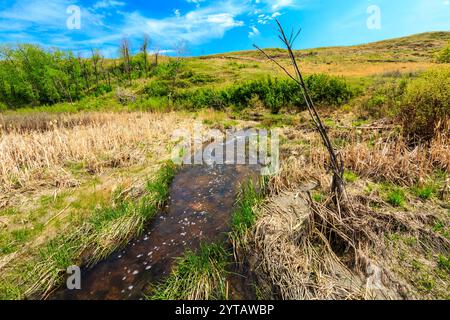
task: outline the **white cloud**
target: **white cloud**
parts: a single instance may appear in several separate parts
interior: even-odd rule
[[[250,27],[249,37],[259,36],[260,32],[256,26],[257,22],[265,24],[282,14],[281,10],[273,10],[274,7],[281,8],[291,5],[296,0],[224,0],[220,1],[192,0],[183,0],[194,5],[191,11],[183,12],[175,8],[172,14],[162,18],[154,18],[138,11],[130,12],[123,8],[128,3],[124,0],[95,0],[90,7],[81,5],[81,0],[14,0],[0,7],[0,33],[0,41],[7,41],[13,39],[12,34],[20,34],[19,41],[39,43],[43,42],[49,46],[70,47],[81,50],[91,47],[105,48],[109,55],[113,54],[113,48],[122,39],[126,37],[133,43],[138,43],[144,34],[149,35],[153,43],[166,49],[178,42],[183,41],[193,46],[206,43],[214,39],[220,39],[230,30],[245,26],[244,20],[249,20]],[[77,32],[72,32],[66,28],[67,10],[68,5],[77,5],[81,7],[82,29]],[[113,8],[117,10],[107,10]]]
[[[290,7],[296,7],[300,5],[299,2],[301,1],[297,0],[258,0],[254,2],[257,4],[261,4],[265,6],[265,10],[268,11],[275,11]]]
[[[189,3],[191,3],[195,4],[197,8],[199,8],[201,3],[205,1],[206,0],[185,0]]]
[[[258,16],[258,23],[264,25],[275,19],[283,14],[277,11],[271,14],[262,14]]]
[[[272,4],[271,5],[273,10],[278,10],[282,8],[290,7],[294,5],[294,1],[292,0],[274,0],[270,1],[266,1]]]
[[[29,1],[17,1],[10,7],[0,12],[0,18],[10,20],[17,22],[24,22],[41,24],[46,25],[55,25],[59,24],[67,19],[66,11],[67,7],[65,1],[58,0],[54,1],[48,1],[44,2],[36,0],[31,0]]]
[[[120,7],[125,6],[125,3],[120,1],[110,0],[102,0],[97,2],[93,5],[94,10],[95,9],[104,9],[109,8]]]
[[[33,0],[17,0],[13,5],[0,12],[0,19],[4,19],[3,23],[7,24],[10,26],[0,31],[16,31],[15,26],[20,27],[22,31],[30,30],[35,31],[39,30],[43,32],[45,31],[58,30],[62,33],[67,31],[66,25],[66,21],[68,17],[67,9],[70,4],[67,0],[51,0],[47,1]],[[94,32],[97,26],[103,26],[103,16],[94,12],[88,8],[81,7],[81,13],[83,28],[84,32]]]
[[[299,9],[306,4],[309,0],[254,0],[253,7],[254,5],[255,10],[253,11],[253,15],[256,16],[256,20],[258,24],[265,25],[269,23],[273,20],[283,15],[282,9],[291,8]]]
[[[251,26],[250,28],[251,30],[248,35],[249,37],[250,38],[254,38],[252,37],[258,36],[260,35],[260,31],[254,26]]]
[[[222,3],[213,5],[207,7],[197,8],[185,14],[160,19],[148,18],[142,15],[139,12],[127,13],[123,16],[126,23],[122,28],[123,33],[130,37],[137,36],[146,33],[157,42],[164,45],[172,44],[177,41],[185,41],[193,45],[206,43],[212,39],[219,39],[223,37],[226,32],[234,28],[244,26],[244,22],[237,18],[248,10],[242,3],[232,1]]]

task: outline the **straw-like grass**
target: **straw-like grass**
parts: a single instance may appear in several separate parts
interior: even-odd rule
[[[94,115],[86,123],[68,128],[58,126],[50,130],[44,131],[27,130],[7,132],[0,130],[0,208],[11,202],[14,194],[29,191],[33,191],[48,187],[55,187],[59,188],[75,186],[79,184],[77,173],[96,174],[101,173],[108,169],[138,164],[144,164],[150,160],[157,161],[168,158],[169,153],[167,148],[174,130],[180,126],[190,126],[185,117],[174,114],[135,114]],[[84,117],[74,115],[75,122]]]
[[[290,299],[377,299],[445,298],[448,285],[445,280],[445,273],[439,263],[450,251],[450,241],[447,234],[441,231],[448,229],[448,218],[444,203],[408,193],[404,187],[426,182],[436,173],[446,169],[446,158],[437,159],[437,155],[448,147],[448,140],[438,136],[430,145],[420,145],[411,150],[401,139],[394,139],[390,132],[378,134],[378,139],[373,139],[373,134],[340,132],[333,134],[333,141],[342,143],[340,151],[347,167],[352,173],[348,183],[349,208],[339,208],[327,197],[330,179],[327,169],[327,155],[314,135],[310,132],[289,128],[284,130],[287,137],[281,147],[282,165],[281,172],[267,184],[270,196],[259,209],[256,225],[241,242],[240,257],[250,262],[258,277],[258,286],[268,293],[268,298]],[[382,199],[389,196],[388,190],[398,190],[397,194],[402,194],[402,207],[398,208]],[[371,187],[377,182],[382,184],[378,187]],[[409,205],[408,201],[416,201],[415,205]],[[318,189],[312,196],[311,189]],[[434,184],[444,182],[435,180]]]

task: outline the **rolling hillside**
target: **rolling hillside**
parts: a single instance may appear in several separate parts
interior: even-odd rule
[[[343,47],[332,47],[311,49],[296,51],[302,62],[303,68],[306,73],[319,73],[324,72],[337,75],[357,77],[377,75],[393,72],[413,72],[423,70],[435,65],[435,53],[444,47],[450,39],[450,32],[431,32],[355,46]],[[221,73],[224,78],[228,76],[234,80],[243,77],[251,77],[256,74],[263,74],[267,72],[279,72],[279,69],[270,64],[258,51],[243,51],[225,54],[215,55],[189,59],[192,66],[198,70],[202,70],[208,74],[216,74]],[[286,52],[281,49],[266,49],[270,55],[285,61],[288,66]],[[245,73],[241,73],[242,69],[245,69]]]

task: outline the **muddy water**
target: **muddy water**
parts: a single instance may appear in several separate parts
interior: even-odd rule
[[[260,176],[259,166],[255,165],[191,165],[183,167],[176,176],[171,187],[169,204],[165,211],[156,216],[148,226],[143,235],[132,241],[122,250],[115,253],[107,259],[89,269],[82,269],[82,290],[71,290],[63,289],[54,294],[50,299],[87,300],[110,300],[141,299],[143,295],[143,290],[150,283],[155,284],[161,281],[170,273],[176,258],[182,256],[185,251],[198,249],[201,243],[208,243],[226,238],[226,233],[229,229],[230,218],[241,183],[249,179],[258,180]],[[232,145],[232,140],[228,140],[226,145]]]

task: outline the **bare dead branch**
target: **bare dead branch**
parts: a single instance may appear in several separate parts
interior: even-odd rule
[[[254,45],[256,49],[263,54],[271,61],[279,67],[293,80],[299,85],[307,105],[307,108],[313,122],[321,137],[330,157],[330,168],[333,173],[333,180],[331,189],[335,196],[335,202],[339,208],[343,207],[338,203],[343,198],[347,199],[343,177],[344,169],[344,164],[342,159],[336,152],[329,138],[326,127],[324,125],[312,99],[307,86],[305,82],[300,68],[292,48],[302,29],[295,33],[293,29],[289,37],[286,34],[280,22],[276,20],[278,26],[279,38],[287,49],[290,60],[296,74],[294,76],[283,66],[258,46]]]

